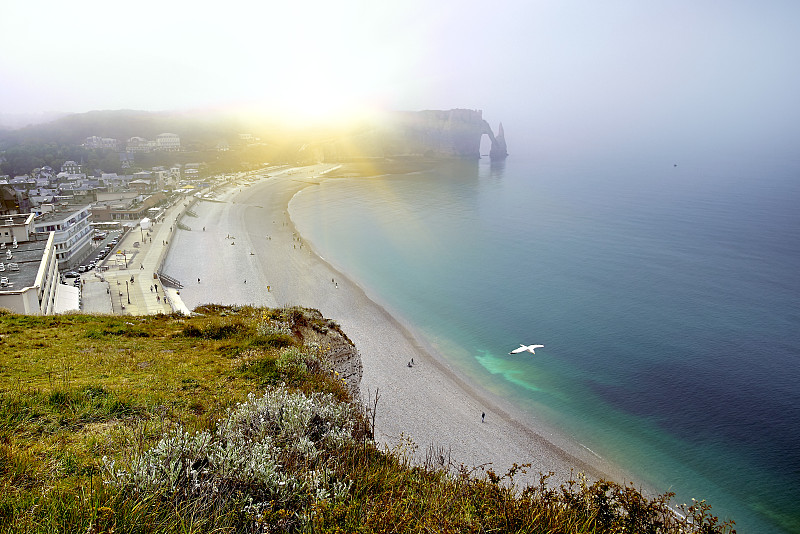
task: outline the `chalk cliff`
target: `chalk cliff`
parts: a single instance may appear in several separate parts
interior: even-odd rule
[[[453,109],[444,111],[438,110],[430,110],[398,114],[394,144],[390,146],[395,152],[449,157],[478,159],[480,155],[480,143],[483,135],[488,135],[492,143],[492,157],[507,157],[504,138],[501,147],[497,146],[498,141],[487,121],[483,119],[482,112],[478,110]]]
[[[327,140],[314,147],[319,159],[326,161],[346,161],[351,159],[391,157],[418,157],[479,159],[482,135],[487,135],[492,142],[490,156],[493,160],[507,157],[507,150],[502,125],[496,137],[487,121],[483,119],[481,110],[452,109],[448,110],[428,110],[416,112],[398,112],[391,114],[383,122],[369,125],[347,135]]]
[[[502,123],[500,123],[499,126],[498,135],[493,138],[490,153],[490,158],[494,160],[507,158],[508,154]]]

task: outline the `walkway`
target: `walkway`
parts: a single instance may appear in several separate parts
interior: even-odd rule
[[[166,292],[157,276],[157,271],[166,256],[176,225],[177,219],[191,202],[191,197],[181,199],[167,210],[159,223],[151,223],[150,229],[144,230],[139,226],[132,228],[115,247],[115,251],[102,265],[108,269],[102,272],[95,271],[93,282],[98,280],[106,284],[105,299],[110,299],[111,313],[122,315],[170,314],[176,311],[184,313],[188,312],[177,291]],[[96,310],[107,306],[92,301],[97,298],[98,292],[93,292],[92,296],[84,293],[84,308],[88,311]]]

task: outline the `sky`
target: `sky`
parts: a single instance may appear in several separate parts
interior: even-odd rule
[[[353,114],[367,110],[481,109],[493,128],[502,120],[507,133],[524,125],[537,136],[591,143],[606,139],[675,139],[692,134],[729,140],[784,140],[788,145],[800,139],[800,1],[679,0],[495,0],[422,0],[228,1],[215,3],[143,0],[126,4],[104,1],[7,0],[0,22],[0,113],[79,112],[100,109],[183,110],[236,107],[279,113],[299,121]]]

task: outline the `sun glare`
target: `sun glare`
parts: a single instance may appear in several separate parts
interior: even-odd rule
[[[369,96],[363,93],[354,92],[351,85],[334,78],[321,76],[317,80],[298,76],[267,88],[260,94],[252,94],[247,100],[247,107],[265,115],[300,126],[335,124],[341,125],[375,115],[381,108]]]

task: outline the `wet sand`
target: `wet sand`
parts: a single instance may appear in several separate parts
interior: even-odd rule
[[[218,201],[198,201],[192,209],[198,217],[185,216],[182,221],[191,231],[177,230],[163,271],[184,283],[180,296],[190,309],[205,303],[260,305],[274,307],[294,304],[317,309],[338,323],[358,348],[363,362],[362,401],[370,405],[379,391],[376,415],[376,440],[390,448],[399,448],[418,461],[424,460],[430,445],[456,465],[476,466],[487,465],[501,475],[514,464],[532,463],[527,476],[517,478],[518,482],[538,482],[538,473],[555,472],[554,481],[563,482],[569,479],[571,470],[623,482],[631,478],[570,438],[532,418],[530,414],[517,413],[512,405],[471,383],[383,307],[368,297],[360,286],[315,254],[296,232],[288,213],[288,203],[297,191],[326,179],[320,173],[333,165],[318,165],[274,172],[254,185],[232,187],[218,195]],[[414,367],[407,366],[413,357]]]

